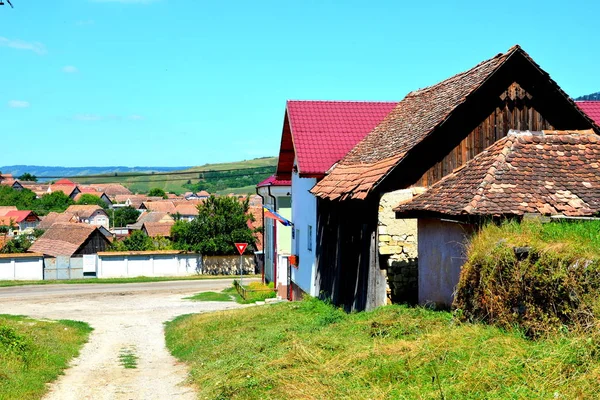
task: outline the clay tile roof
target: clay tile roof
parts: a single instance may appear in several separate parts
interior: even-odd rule
[[[93,214],[99,210],[103,210],[103,208],[97,205],[71,205],[66,209],[65,213],[74,215],[83,218],[90,218]]]
[[[204,190],[201,191],[196,194],[199,197],[210,197],[210,193]]]
[[[581,109],[592,119],[596,122],[596,124],[600,125],[600,101],[577,101],[576,103],[579,107]]]
[[[16,206],[0,206],[0,216],[3,216],[12,211],[16,211],[18,210]]]
[[[460,73],[432,86],[409,93],[381,123],[367,136],[351,150],[311,192],[320,197],[331,199],[363,199],[391,172],[415,146],[431,134],[443,123],[451,117],[454,111],[466,101],[468,97],[483,85],[511,56],[518,54],[534,65],[555,87],[556,91],[568,101],[575,104],[519,46],[513,46],[507,53],[497,55],[477,65],[468,71]],[[580,114],[587,120],[585,113]]]
[[[68,179],[63,179],[65,178],[61,179],[60,179],[53,184],[58,185],[75,186],[77,185],[72,181]]]
[[[494,216],[520,215],[534,213],[546,215],[587,216],[600,214],[600,139],[592,130],[582,131],[556,131],[528,132],[510,131],[508,135],[485,150],[463,166],[436,183],[422,194],[398,206],[395,211],[404,216],[415,216],[428,214]]]
[[[14,210],[7,212],[4,216],[4,218],[7,218],[12,220],[17,223],[20,223],[31,215],[32,215],[39,219],[35,213],[32,212],[34,211],[28,210]]]
[[[277,179],[276,175],[273,175],[258,184],[257,183],[257,187],[276,186],[291,186],[291,180],[289,180]]]
[[[142,230],[144,230],[148,236],[153,237],[159,236],[164,237],[170,237],[171,232],[171,228],[174,224],[174,220],[170,222],[163,222],[165,223],[157,222],[145,222],[142,226]]]
[[[195,204],[185,204],[181,203],[183,204],[178,204],[175,208],[174,214],[178,213],[182,215],[198,215],[198,210]]]
[[[91,184],[87,186],[92,187],[101,192],[104,192],[108,197],[112,199],[118,195],[132,195],[131,191],[122,185],[115,183],[106,183],[102,184]],[[124,201],[127,199],[123,200]]]
[[[175,211],[175,207],[172,201],[168,200],[165,200],[161,201],[144,201],[143,204],[147,210],[152,211],[159,211],[163,212],[174,213]]]
[[[49,191],[52,192],[56,192],[60,191],[64,193],[65,195],[69,196],[76,190],[77,186],[73,185],[69,185],[53,184],[54,185],[50,185]]]
[[[322,177],[331,166],[338,161],[376,126],[396,106],[397,102],[363,102],[341,101],[288,101],[277,170],[277,175],[286,179],[290,176],[295,155],[298,163],[298,169],[300,176],[315,176]],[[285,128],[288,122],[290,129]]]
[[[72,256],[90,236],[93,232],[97,230],[97,227],[86,224],[64,223],[56,223],[46,230],[42,236],[36,240],[29,250],[31,252],[41,253],[55,257],[60,256]]]
[[[69,213],[63,213],[51,212],[42,218],[40,223],[38,226],[39,229],[47,229],[56,223],[66,223],[71,221],[74,217],[74,215]]]

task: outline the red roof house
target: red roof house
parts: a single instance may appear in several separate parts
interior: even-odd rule
[[[576,103],[579,107],[581,109],[598,125],[600,125],[600,101],[577,101]]]
[[[290,179],[294,161],[297,157],[297,166],[300,177],[311,177],[322,178],[328,170],[384,119],[387,114],[395,108],[397,102],[310,101],[287,101],[276,176],[280,179]]]

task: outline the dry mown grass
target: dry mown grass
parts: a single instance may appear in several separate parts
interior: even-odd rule
[[[348,399],[422,399],[589,398],[595,397],[600,376],[599,349],[593,339],[567,335],[531,341],[516,331],[507,331],[481,324],[458,323],[450,313],[398,306],[390,306],[366,313],[347,314],[315,299],[297,303],[287,303],[218,313],[180,317],[167,325],[167,345],[174,355],[191,366],[191,380],[197,384],[201,398],[218,399]]]
[[[474,238],[469,247],[468,260],[462,271],[454,305],[460,315],[471,321],[483,321],[507,328],[517,327],[533,338],[565,331],[575,331],[596,336],[600,311],[600,303],[596,295],[600,289],[600,222],[596,221],[540,224],[531,222],[521,223],[507,223],[500,226],[491,224],[483,228]],[[521,248],[517,253],[514,248]]]
[[[68,361],[77,355],[92,329],[85,323],[73,321],[40,321],[27,318],[4,315],[0,315],[0,399],[40,399],[47,390],[46,383],[53,381],[67,367]]]

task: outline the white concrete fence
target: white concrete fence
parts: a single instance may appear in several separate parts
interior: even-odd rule
[[[17,254],[0,254],[0,280],[43,280],[43,255],[36,253],[21,253]]]

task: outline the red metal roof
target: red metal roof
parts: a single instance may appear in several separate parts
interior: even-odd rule
[[[274,175],[273,175],[258,184],[257,183],[257,187],[273,186],[291,186],[291,180],[283,180],[279,179]]]
[[[582,110],[598,125],[600,125],[600,101],[577,101],[576,103],[579,107]]]
[[[280,151],[280,158],[276,176],[286,178],[290,176],[293,165],[294,155],[297,159],[299,176],[308,176],[321,177],[337,162],[384,119],[396,106],[398,102],[363,102],[341,101],[288,101]]]

